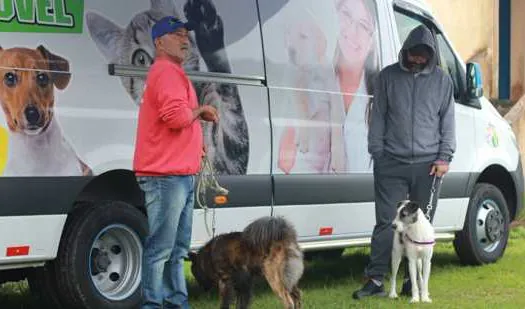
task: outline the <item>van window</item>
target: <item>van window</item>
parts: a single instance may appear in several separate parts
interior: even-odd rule
[[[442,33],[440,33],[431,21],[421,16],[396,8],[394,11],[400,43],[402,45],[410,32],[412,30],[418,26],[424,24],[431,28],[436,38],[437,46],[439,57],[438,64],[443,70],[451,76],[454,86],[454,100],[459,103],[461,100],[461,93],[464,93],[464,84],[465,86],[464,76],[460,64]]]
[[[464,74],[462,73],[461,66],[443,35],[442,33],[437,34],[437,39],[440,56],[441,64],[441,68],[450,75],[454,84],[454,97],[457,103],[461,100],[461,94],[464,90],[463,85],[465,85],[463,78]]]
[[[411,30],[417,27],[423,23],[417,19],[400,12],[400,11],[395,10],[395,18],[397,25],[398,34],[401,45],[403,44]]]

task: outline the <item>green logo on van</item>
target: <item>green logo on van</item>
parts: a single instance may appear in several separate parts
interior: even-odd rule
[[[83,28],[83,20],[84,0],[0,0],[0,32],[27,32],[50,33],[81,33]]]

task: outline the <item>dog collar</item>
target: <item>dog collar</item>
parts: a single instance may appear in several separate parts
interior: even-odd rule
[[[405,234],[406,239],[413,243],[420,245],[433,245],[435,244],[435,240],[429,241],[416,241],[412,239],[407,235],[409,234]]]

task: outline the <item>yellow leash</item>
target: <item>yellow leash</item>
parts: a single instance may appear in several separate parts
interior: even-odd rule
[[[210,233],[207,217],[207,213],[209,208],[206,202],[207,190],[213,190],[216,200],[218,196],[224,198],[228,195],[229,191],[223,187],[219,185],[215,174],[215,170],[208,157],[206,153],[202,160],[202,164],[197,185],[197,203],[200,208],[204,209],[204,216],[205,226],[207,233],[209,237],[214,237],[215,235],[216,220],[215,213],[215,206],[212,210],[213,214],[212,221],[212,232]]]

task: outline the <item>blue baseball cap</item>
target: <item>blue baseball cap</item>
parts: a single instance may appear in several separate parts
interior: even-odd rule
[[[189,31],[193,30],[193,26],[191,22],[183,22],[179,19],[173,16],[166,16],[158,21],[153,25],[151,33],[153,42],[157,38],[169,33],[173,32],[180,28],[185,28]]]

